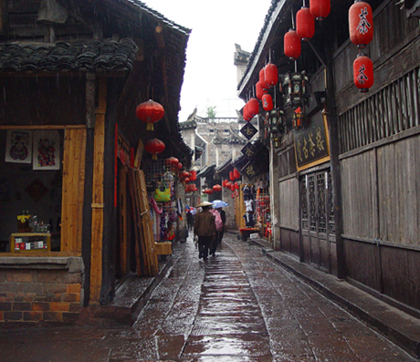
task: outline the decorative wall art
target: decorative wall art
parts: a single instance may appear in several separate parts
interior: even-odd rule
[[[60,140],[58,131],[34,131],[33,154],[33,170],[56,170],[60,169]]]
[[[32,141],[33,133],[32,131],[18,130],[8,130],[7,133],[5,160],[6,162],[21,163],[32,163]]]

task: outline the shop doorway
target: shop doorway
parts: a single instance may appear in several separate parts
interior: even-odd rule
[[[318,269],[331,273],[331,258],[332,254],[335,249],[335,231],[334,210],[332,194],[331,172],[328,170],[318,172],[306,174],[300,180],[300,214],[302,235],[301,236],[303,261]]]

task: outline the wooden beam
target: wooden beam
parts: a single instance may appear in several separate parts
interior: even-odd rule
[[[106,77],[100,77],[99,80],[98,106],[96,112],[96,117],[94,137],[93,183],[92,192],[92,204],[103,204],[104,200],[104,191],[103,187],[104,177],[104,153],[105,131],[105,124],[107,81]],[[94,304],[99,304],[102,277],[102,259],[103,237],[103,208],[92,207],[92,214],[91,250],[90,298],[90,302]]]
[[[68,129],[65,133],[65,145],[63,161],[63,180],[61,220],[61,231],[60,250],[63,252],[72,252],[81,253],[82,247],[83,205],[84,197],[86,146],[86,128],[81,129]]]

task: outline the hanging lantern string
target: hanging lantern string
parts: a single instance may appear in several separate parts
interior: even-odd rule
[[[306,7],[306,2],[307,1],[303,0],[303,7]]]
[[[293,13],[293,9],[291,9],[291,17],[292,29],[295,30],[294,17]]]

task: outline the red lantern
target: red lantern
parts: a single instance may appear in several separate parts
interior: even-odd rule
[[[179,161],[178,159],[174,157],[171,157],[165,160],[165,165],[169,166],[173,165],[172,166],[177,164]]]
[[[184,179],[185,184],[186,183],[189,183],[190,181],[190,177],[189,179],[188,177]]]
[[[372,41],[374,33],[373,20],[373,14],[371,6],[367,3],[360,0],[356,0],[354,4],[350,7],[349,12],[349,31],[351,40],[358,48],[363,49]]]
[[[261,85],[264,89],[266,89],[270,86],[267,83],[265,76],[265,68],[262,68],[259,72],[259,81]]]
[[[232,198],[235,198],[235,194],[233,192],[231,195]]]
[[[220,192],[222,190],[222,186],[221,186],[218,184],[217,184],[213,186],[213,190],[216,192]]]
[[[301,39],[294,29],[290,29],[284,36],[284,52],[287,57],[288,57],[292,60],[297,60],[299,57],[301,53]]]
[[[265,89],[260,81],[256,83],[256,96],[258,99],[262,99],[262,96],[267,93],[267,89]]]
[[[181,177],[179,178],[188,178],[190,174],[188,173],[190,172],[184,171],[182,172],[181,172],[179,176]]]
[[[207,192],[206,193],[210,195],[211,193],[212,195],[214,191],[212,191],[214,190],[209,188],[205,190],[207,190]]]
[[[178,162],[176,166],[179,171],[183,166],[182,163]]]
[[[232,183],[230,187],[231,191],[235,191],[235,185]]]
[[[277,84],[278,82],[278,71],[277,66],[271,63],[269,63],[265,66],[264,70],[265,74],[265,80],[268,86],[273,86]]]
[[[234,178],[236,179],[240,178],[240,174],[238,170],[235,168],[234,167],[233,172]]]
[[[252,119],[252,115],[250,113],[248,109],[248,103],[246,103],[243,109],[243,116],[245,121],[250,121]]]
[[[137,106],[136,110],[136,114],[138,118],[142,121],[147,123],[146,130],[149,131],[153,131],[154,129],[153,124],[161,119],[164,115],[164,109],[162,105],[150,99],[149,101],[144,102]]]
[[[232,183],[229,181],[228,181],[225,186],[227,188],[231,188]]]
[[[262,103],[263,109],[267,111],[271,111],[273,108],[273,102],[272,98],[270,94],[265,94],[262,98]]]
[[[296,13],[296,31],[299,36],[302,40],[306,41],[313,37],[315,33],[315,19],[308,7],[303,7]]]
[[[160,140],[156,138],[149,140],[145,146],[145,150],[150,153],[152,154],[152,158],[153,160],[157,160],[157,154],[158,154],[164,151],[165,147],[165,144]]]
[[[331,5],[330,0],[310,0],[310,11],[311,13],[316,19],[321,21],[325,19],[329,14],[331,9]]]
[[[192,181],[196,181],[197,177],[197,172],[195,170],[191,170],[193,171],[190,171],[191,177],[190,175],[190,180]]]
[[[355,60],[353,64],[354,83],[359,90],[364,93],[368,92],[369,88],[371,88],[374,82],[373,64],[370,58],[363,54],[359,54]]]
[[[248,110],[252,117],[253,117],[259,113],[259,104],[258,99],[254,98],[251,98],[248,102]]]
[[[233,171],[230,171],[229,174],[229,180],[233,182],[235,179],[233,173]]]
[[[238,190],[239,189],[239,185],[238,182],[235,182],[234,185],[235,190]]]

